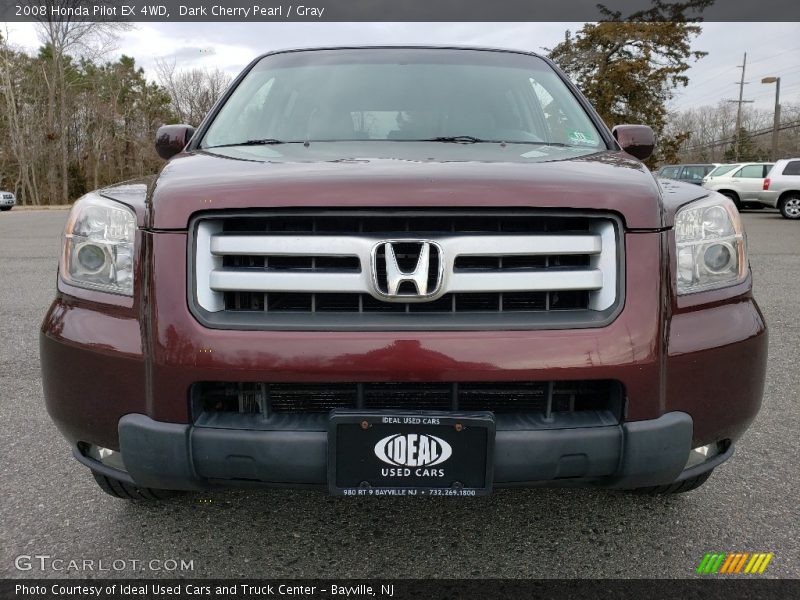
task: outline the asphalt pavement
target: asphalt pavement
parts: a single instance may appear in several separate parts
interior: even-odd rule
[[[59,240],[67,211],[12,211],[0,215],[0,577],[309,577],[332,578],[357,577],[410,578],[465,577],[690,577],[706,552],[771,552],[775,555],[763,577],[800,577],[798,432],[800,420],[800,222],[789,222],[771,210],[744,213],[757,296],[770,328],[770,362],[763,407],[755,423],[739,443],[734,457],[697,491],[674,497],[648,498],[618,492],[560,489],[503,489],[484,499],[423,498],[335,499],[319,491],[224,491],[191,496],[159,505],[123,502],[102,494],[86,469],[71,458],[69,447],[51,423],[44,409],[38,359],[38,327],[54,293]],[[79,560],[84,571],[70,568]]]

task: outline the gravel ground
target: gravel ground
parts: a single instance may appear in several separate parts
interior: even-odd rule
[[[164,576],[168,563],[160,571],[140,570],[131,561],[193,560],[193,569],[173,574],[189,577],[688,577],[707,551],[759,551],[776,553],[765,576],[800,578],[797,487],[800,482],[796,440],[800,425],[800,322],[796,317],[800,286],[800,223],[784,220],[774,210],[745,213],[757,297],[771,329],[769,371],[764,404],[758,419],[740,443],[733,459],[699,490],[677,497],[652,499],[604,491],[543,489],[500,490],[488,498],[479,500],[386,498],[376,501],[332,498],[318,491],[224,491],[153,506],[117,501],[99,491],[86,469],[71,458],[69,448],[49,420],[43,405],[38,359],[38,327],[54,292],[59,234],[68,213],[62,211],[13,211],[0,215],[0,366],[1,471],[0,577]],[[82,573],[15,569],[15,556],[38,554],[66,560],[103,560],[108,571]],[[115,572],[113,561],[127,561],[123,570]]]

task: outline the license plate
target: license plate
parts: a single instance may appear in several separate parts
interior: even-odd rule
[[[490,494],[492,486],[495,425],[493,413],[487,412],[454,413],[382,411],[371,412],[344,410],[334,410],[330,416],[328,442],[328,473],[329,489],[332,494],[357,497],[380,496],[473,496]]]

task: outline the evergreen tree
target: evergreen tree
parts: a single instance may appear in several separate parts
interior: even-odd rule
[[[749,132],[744,128],[740,128],[738,136],[739,138],[739,153],[738,162],[758,162],[768,160],[768,153],[758,148]],[[736,139],[734,139],[724,153],[723,158],[725,162],[737,162],[736,153]]]
[[[671,3],[655,0],[651,9],[633,14],[623,20],[621,13],[601,8],[608,21],[586,24],[578,33],[566,32],[564,41],[549,50],[550,56],[575,82],[609,126],[625,123],[646,124],[653,128],[659,141],[659,155],[673,154],[679,144],[680,139],[664,139],[662,135],[667,121],[667,104],[677,86],[686,86],[689,80],[685,73],[690,67],[689,61],[701,59],[707,53],[691,50],[691,40],[702,31],[697,17],[689,15],[698,14],[710,4],[712,0],[692,0]],[[655,157],[649,161],[655,164]]]

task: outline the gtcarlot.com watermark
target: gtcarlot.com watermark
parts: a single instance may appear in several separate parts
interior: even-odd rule
[[[194,571],[194,560],[174,559],[170,558],[162,559],[130,559],[126,558],[108,559],[79,559],[58,557],[46,554],[35,554],[33,555],[20,555],[15,558],[14,563],[15,568],[19,571],[73,573],[80,572],[142,572],[146,571],[167,572],[181,572]]]

